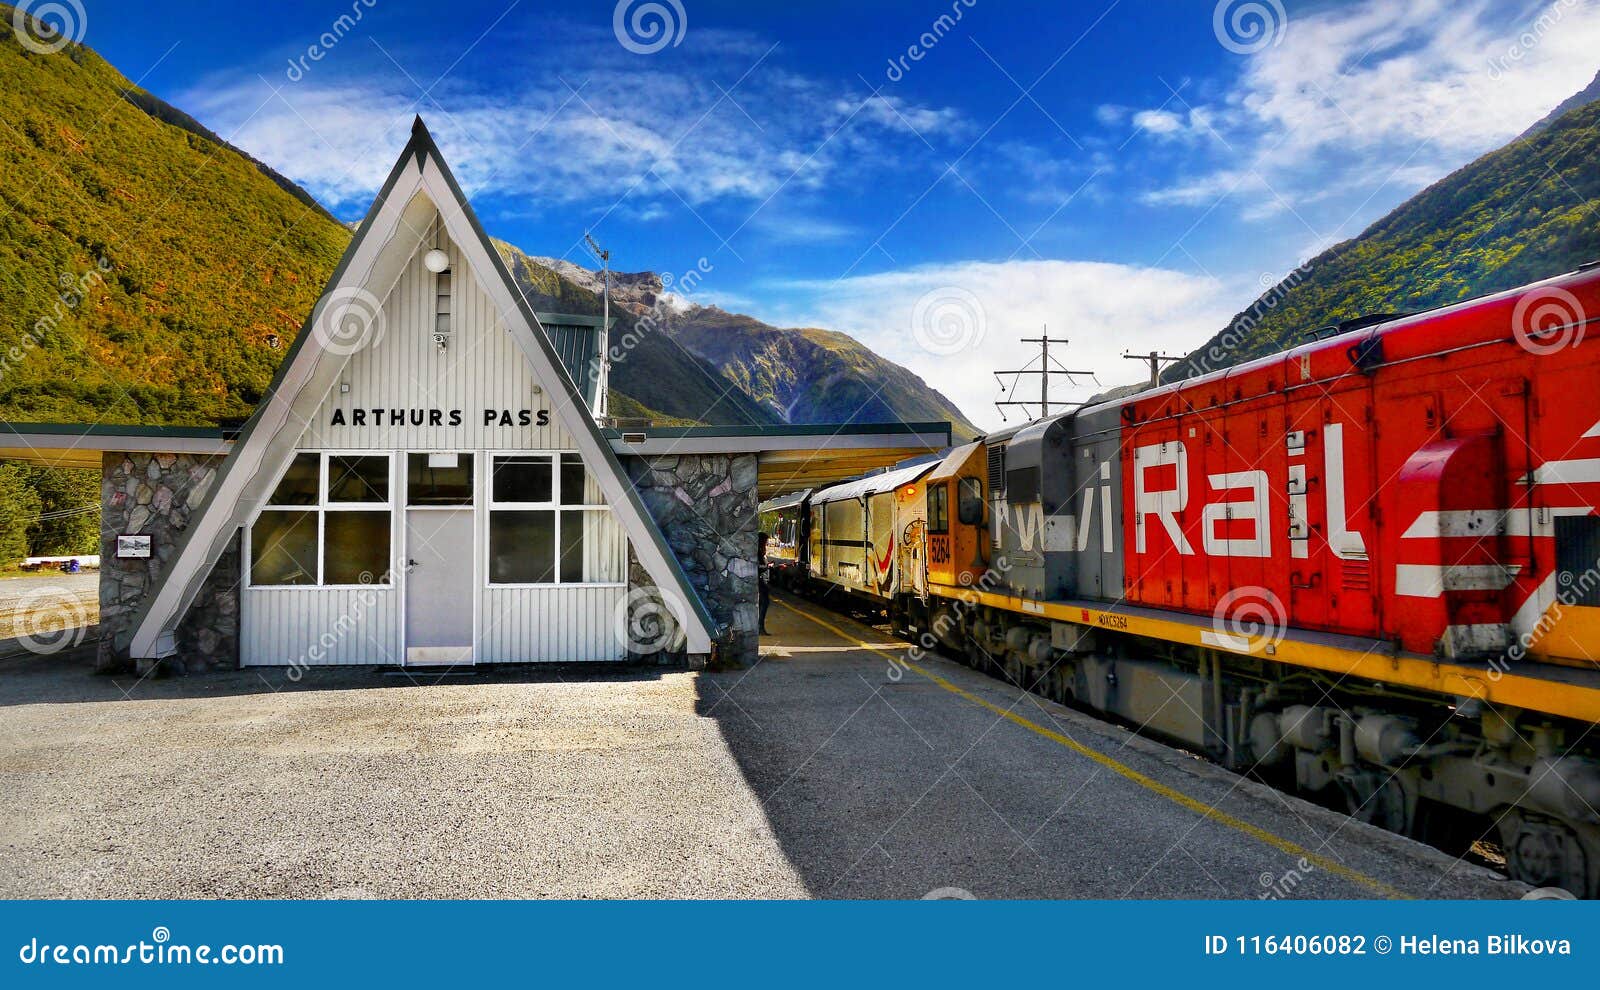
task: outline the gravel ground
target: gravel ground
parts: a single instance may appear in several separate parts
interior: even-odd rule
[[[251,672],[138,683],[93,677],[84,666],[50,658],[0,673],[0,776],[8,782],[0,827],[0,897],[261,897],[805,897],[713,721],[696,716],[694,675],[682,672],[581,680],[479,678],[420,686],[364,671],[316,675],[284,690],[276,673],[270,686]]]
[[[93,677],[83,656],[30,657],[0,665],[0,778],[7,782],[0,820],[0,897],[920,897],[938,890],[984,897],[1371,897],[1376,891],[1183,806],[913,673],[894,680],[883,657],[858,649],[778,603],[758,666],[728,673],[508,671],[421,684],[364,670],[311,672],[297,685],[275,670],[144,681]],[[1191,757],[1034,698],[951,663],[923,664],[965,690],[1111,756],[1156,781],[1407,894],[1438,897],[1517,896],[1524,889],[1410,842],[1248,783]],[[818,613],[876,642],[883,634]]]

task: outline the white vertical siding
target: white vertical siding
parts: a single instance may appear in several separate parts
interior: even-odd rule
[[[478,662],[550,662],[615,661],[624,659],[625,634],[615,628],[617,607],[627,596],[627,587],[598,587],[533,589],[525,588],[488,588],[483,592]]]
[[[423,266],[420,252],[412,258],[383,306],[382,337],[349,357],[339,381],[350,386],[346,393],[337,384],[312,412],[299,445],[302,449],[568,449],[573,446],[552,405],[554,390],[547,387],[537,396],[533,390],[537,383],[527,360],[498,317],[489,298],[452,243],[450,247],[454,288],[454,334],[443,352],[432,341],[435,301],[434,276]],[[352,426],[349,415],[355,409],[443,410],[460,410],[463,424],[458,426]],[[483,424],[485,408],[510,410],[514,418],[520,409],[549,411],[548,426],[508,427]],[[346,426],[330,425],[335,409],[344,411]]]
[[[399,664],[403,659],[398,588],[297,588],[247,589],[241,597],[241,661],[244,666],[319,666]]]
[[[382,338],[350,357],[334,388],[311,409],[299,445],[302,450],[388,450],[396,452],[393,547],[404,547],[404,452],[423,450],[470,451],[478,458],[474,577],[477,606],[476,658],[478,662],[554,662],[622,660],[626,654],[615,627],[617,607],[626,597],[626,531],[611,512],[585,512],[584,585],[575,587],[488,587],[481,551],[486,542],[488,465],[494,451],[573,449],[572,438],[560,424],[548,385],[535,395],[536,380],[526,358],[502,325],[490,300],[452,244],[454,331],[447,349],[441,352],[432,341],[435,312],[435,279],[422,264],[423,249],[410,261],[384,305]],[[245,665],[383,665],[404,663],[406,577],[402,570],[394,588],[244,588],[241,597],[242,654]],[[461,411],[462,425],[354,425],[350,414],[356,408],[415,410]],[[483,409],[549,411],[549,424],[505,427],[483,423]],[[605,503],[591,467],[584,491],[588,504]],[[331,425],[335,409],[344,412],[345,426]]]

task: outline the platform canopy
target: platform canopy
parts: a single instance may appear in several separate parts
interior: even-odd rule
[[[608,431],[614,451],[621,456],[663,456],[710,453],[755,453],[758,457],[758,490],[763,500],[805,488],[816,488],[852,478],[871,470],[888,467],[909,458],[945,450],[953,441],[949,422],[916,423],[700,427],[654,428],[624,431]]]
[[[161,427],[122,425],[41,423],[17,423],[0,421],[0,459],[42,466],[100,469],[105,452],[225,455],[232,446],[223,430],[215,427]]]

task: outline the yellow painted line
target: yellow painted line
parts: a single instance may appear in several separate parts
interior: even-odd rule
[[[1408,895],[1376,879],[1253,824],[1234,817],[1147,776],[1108,755],[991,702],[906,659],[868,644],[835,625],[775,597],[773,602],[835,634],[853,646],[879,655],[925,678],[948,692],[1069,749],[1134,783],[1205,818],[1249,836],[1290,856],[1377,892],[1390,899],[1411,899]]]

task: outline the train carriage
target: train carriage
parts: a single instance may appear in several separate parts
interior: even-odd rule
[[[809,488],[762,502],[758,509],[760,530],[768,535],[766,561],[770,569],[772,583],[798,591],[802,588],[806,575],[805,563],[806,525],[805,503],[811,492]]]
[[[824,589],[840,591],[875,608],[887,610],[897,596],[926,594],[924,558],[925,500],[920,480],[934,465],[924,462],[826,488],[812,494],[805,505],[809,532],[807,569],[811,581]]]

